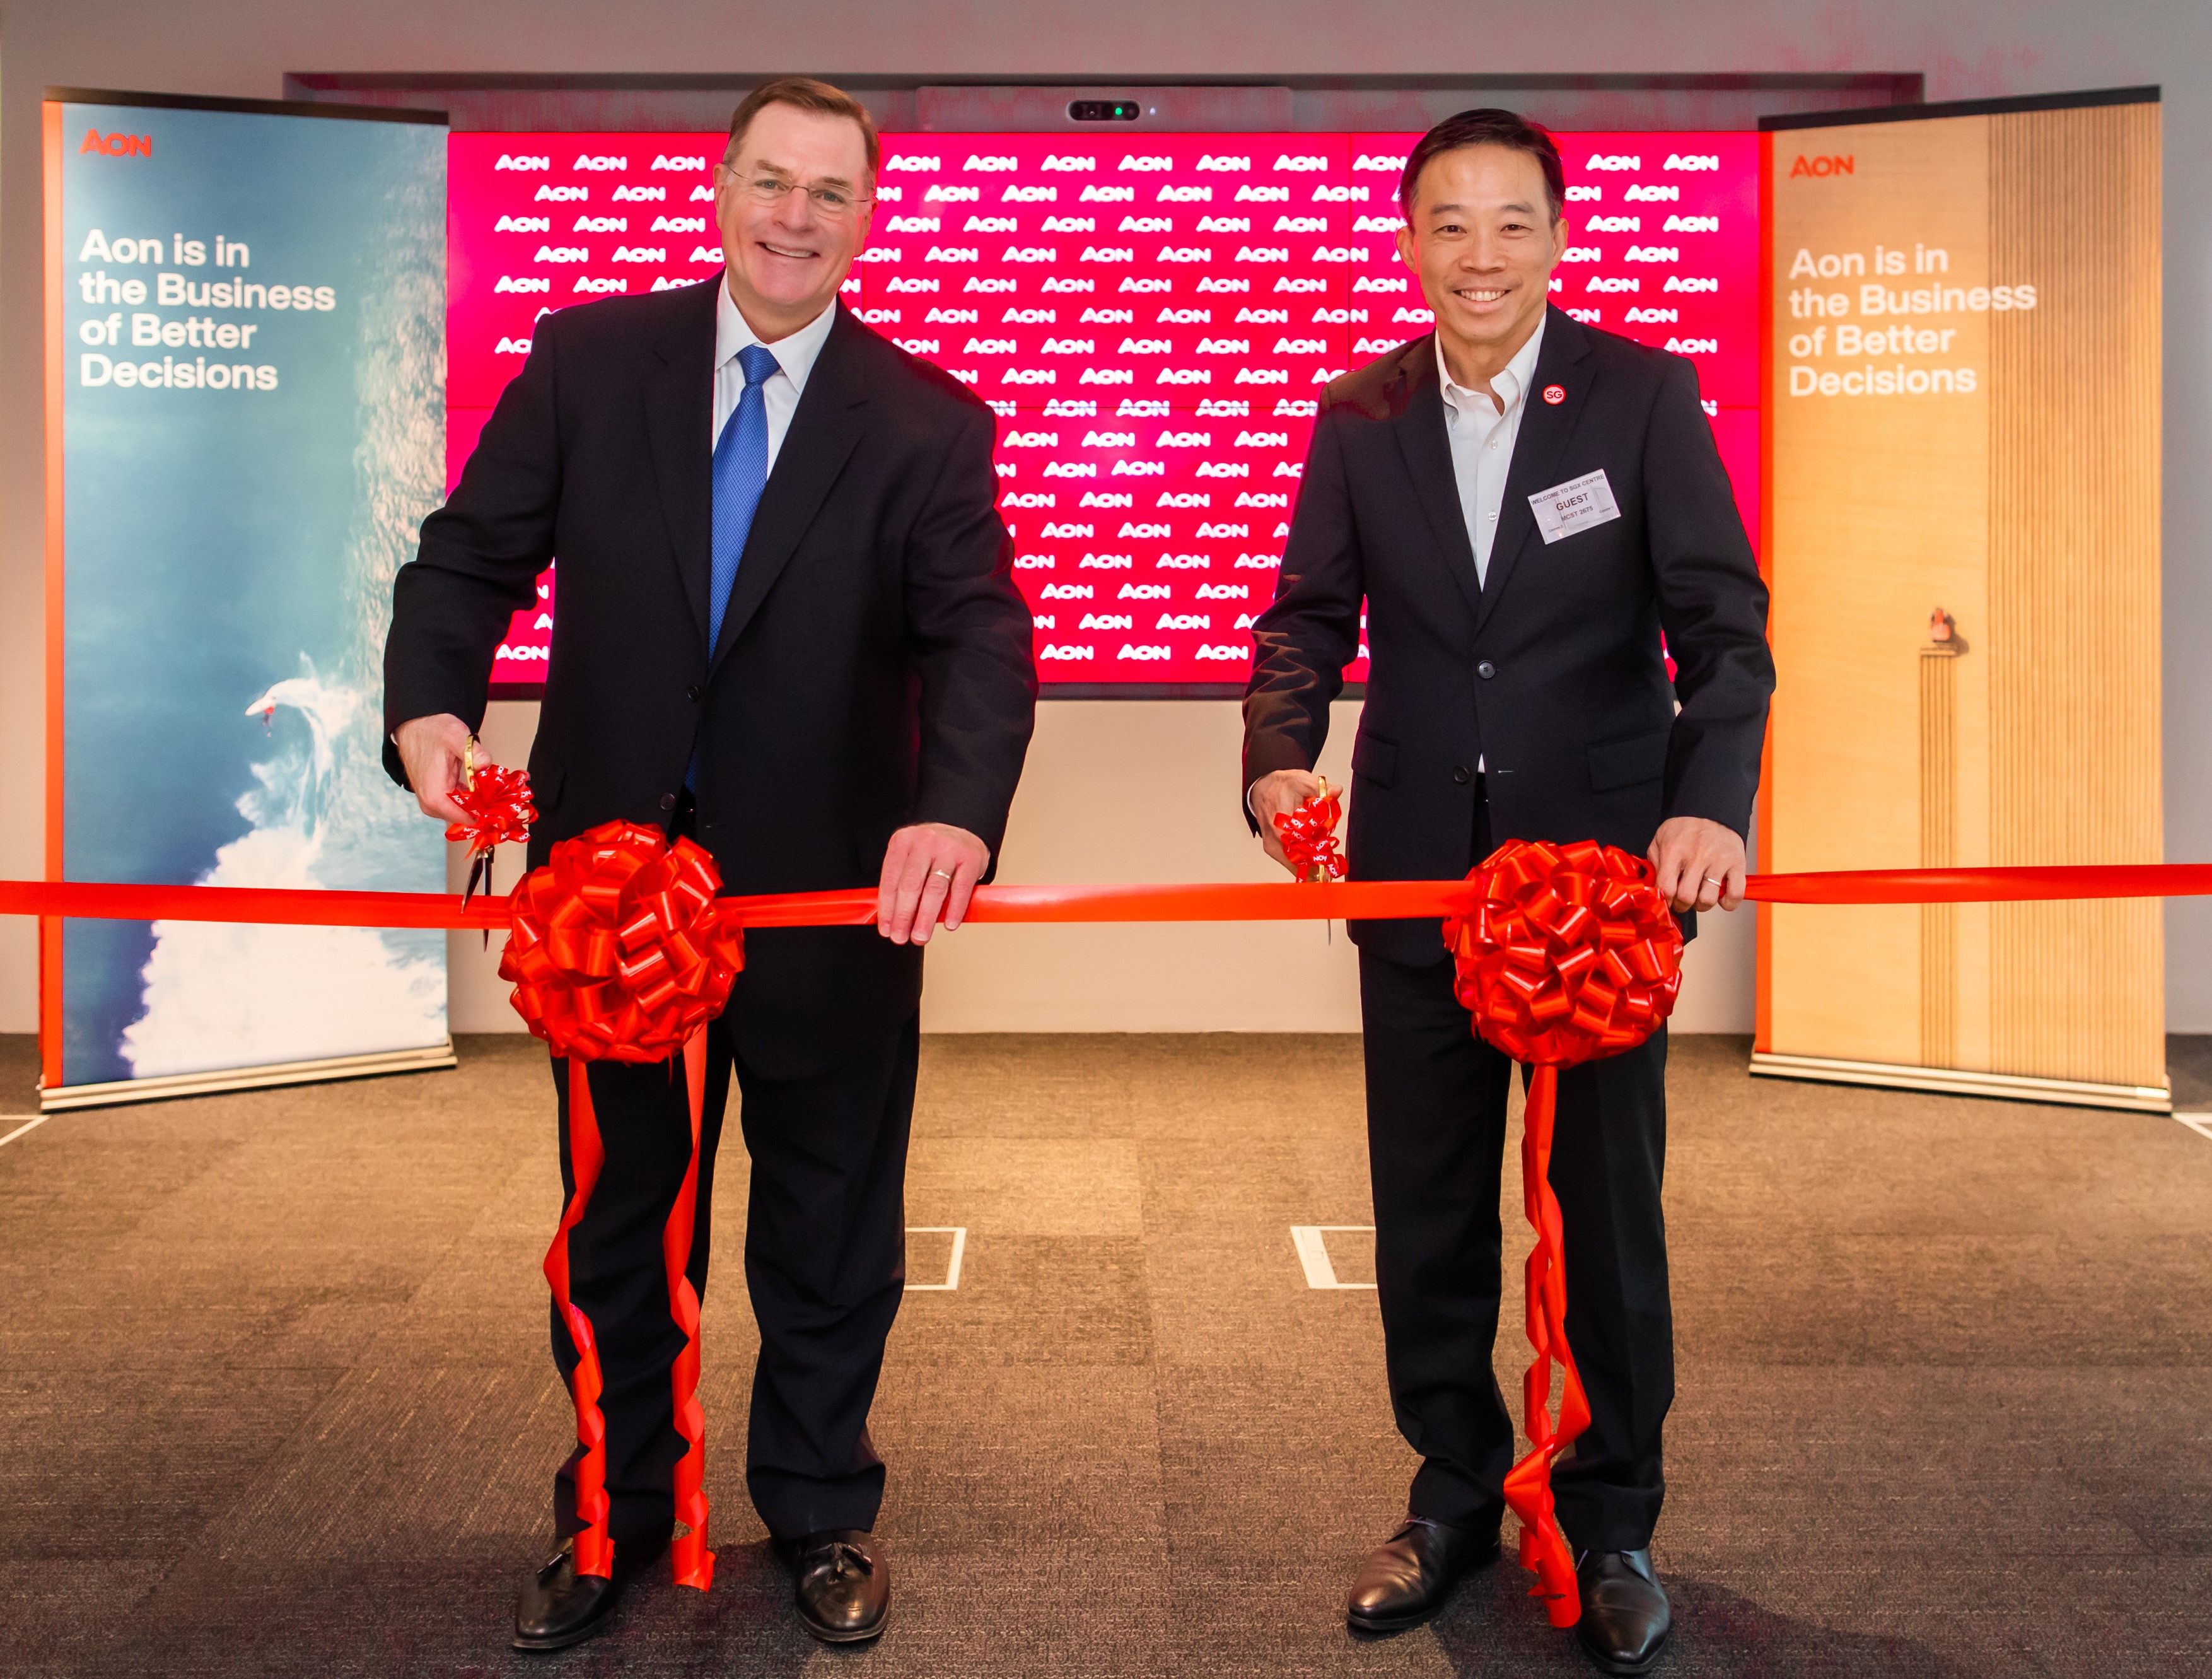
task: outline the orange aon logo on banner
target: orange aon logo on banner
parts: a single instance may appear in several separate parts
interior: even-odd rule
[[[109,156],[152,156],[153,143],[150,136],[134,136],[120,131],[104,136],[96,129],[88,129],[80,147],[80,154],[94,153]]]
[[[1800,154],[1795,160],[1790,171],[1790,177],[1829,177],[1855,173],[1855,155],[1830,155],[1810,158]]]

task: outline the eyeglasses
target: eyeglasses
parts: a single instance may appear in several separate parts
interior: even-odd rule
[[[849,216],[860,204],[873,203],[873,196],[861,197],[840,187],[811,187],[783,177],[770,175],[740,181],[726,166],[718,166],[718,172],[725,180],[738,185],[763,208],[775,207],[795,191],[804,192],[811,202],[814,211],[827,219],[836,220]]]

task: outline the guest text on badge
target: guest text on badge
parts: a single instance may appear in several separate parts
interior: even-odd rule
[[[1585,529],[1621,517],[1603,469],[1599,470],[1531,496],[1528,499],[1547,545]]]

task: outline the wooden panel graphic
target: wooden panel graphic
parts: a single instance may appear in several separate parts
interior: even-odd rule
[[[1761,867],[1778,870],[2159,860],[2159,107],[2139,102],[1852,124],[1771,132],[1771,551],[1778,685],[1766,783]],[[1857,1066],[1872,1082],[1928,1083],[1915,1069],[2106,1087],[2130,1106],[2162,1098],[2164,1078],[2160,906],[2144,903],[1765,909],[1758,1071],[1836,1076],[1796,1062]]]

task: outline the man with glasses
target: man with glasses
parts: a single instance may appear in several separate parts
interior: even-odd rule
[[[686,1341],[672,1314],[668,1267],[678,1259],[704,1296],[714,1155],[733,1070],[751,1170],[744,1264],[758,1335],[746,1458],[747,1490],[793,1575],[803,1625],[825,1642],[860,1643],[881,1633],[889,1601],[887,1567],[871,1537],[885,1479],[866,1425],[903,1282],[902,1187],[916,1072],[922,949],[939,916],[953,928],[994,862],[1032,727],[1036,684],[1029,611],[1011,580],[1012,540],[996,510],[994,414],[961,386],[862,326],[836,297],[868,231],[879,143],[866,110],[828,84],[793,78],[760,87],[737,108],[714,184],[726,270],[703,285],[581,306],[544,317],[447,505],[423,522],[419,556],[398,574],[386,664],[388,763],[431,815],[447,821],[498,642],[557,549],[561,598],[530,774],[540,815],[529,857],[610,818],[659,824],[707,848],[732,893],[878,886],[874,928],[752,931],[730,1006],[710,1029],[694,1232],[688,1250],[665,1256],[670,1216],[693,1157],[686,1080],[669,1066],[592,1065],[588,1082],[605,1155],[584,1216],[568,1236],[571,1303],[589,1323],[601,1368],[605,1443],[580,1441],[554,1481],[559,1550],[522,1588],[514,1646],[561,1649],[600,1631],[624,1583],[667,1548],[674,1530],[673,1468],[689,1449],[672,1414],[671,1366]],[[576,1486],[588,1451],[604,1475],[613,1563],[578,1565]],[[564,1185],[574,1192],[564,1061],[554,1061]],[[575,1378],[579,1352],[556,1311],[551,1341],[564,1381]]]

